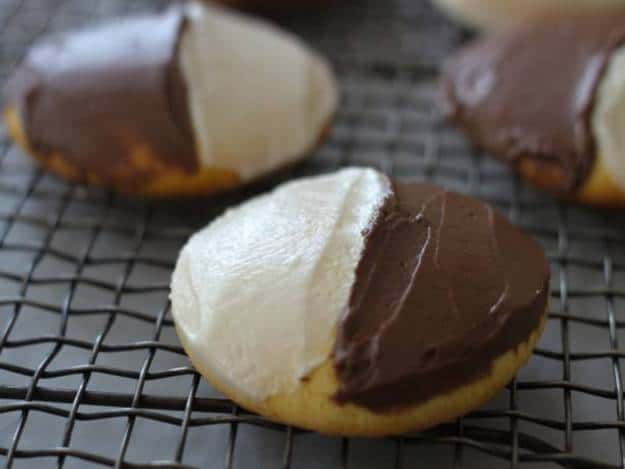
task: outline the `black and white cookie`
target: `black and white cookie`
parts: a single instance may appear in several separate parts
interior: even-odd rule
[[[70,180],[108,186],[123,192],[150,195],[204,194],[240,185],[281,168],[307,155],[317,145],[329,126],[338,102],[337,86],[329,65],[294,36],[264,22],[206,4],[191,2],[174,6],[162,13],[129,18],[43,41],[33,47],[7,83],[5,117],[11,135],[46,168]]]
[[[443,111],[475,144],[510,165],[525,178],[540,187],[558,196],[596,205],[625,206],[625,14],[615,15],[592,15],[581,18],[565,19],[546,25],[525,26],[514,31],[480,38],[464,47],[448,62],[442,77]]]
[[[396,183],[373,169],[349,168],[336,173],[292,182],[230,210],[191,238],[180,254],[172,280],[171,299],[178,334],[194,365],[215,387],[241,405],[279,421],[332,434],[359,435],[384,435],[431,426],[454,418],[480,405],[504,386],[527,359],[542,330],[548,298],[549,269],[541,248],[487,204],[427,183]]]

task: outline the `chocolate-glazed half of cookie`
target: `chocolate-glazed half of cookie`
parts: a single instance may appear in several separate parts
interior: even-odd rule
[[[423,428],[455,418],[482,404],[505,385],[528,357],[543,328],[548,300],[549,269],[542,250],[535,242],[510,224],[499,212],[481,201],[428,184],[395,182],[373,169],[349,168],[333,174],[291,182],[229,211],[191,238],[180,254],[172,280],[172,312],[181,341],[197,369],[218,389],[244,407],[280,421],[332,434],[357,435],[383,435]]]
[[[46,40],[34,46],[6,84],[4,115],[11,135],[46,168],[70,180],[108,186],[123,192],[156,195],[204,194],[236,186],[272,172],[307,155],[319,141],[329,125],[337,104],[337,87],[328,64],[293,36],[263,22],[200,3],[190,2],[172,7],[162,13],[128,18]]]
[[[545,25],[526,26],[512,32],[480,38],[462,49],[447,63],[442,78],[443,113],[454,123],[478,146],[511,165],[531,182],[557,195],[589,203],[608,205],[623,205],[625,201],[625,137],[625,48],[625,15],[595,15],[581,18],[569,18]]]

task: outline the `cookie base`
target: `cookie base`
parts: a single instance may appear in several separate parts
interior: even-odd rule
[[[399,410],[382,413],[375,413],[365,408],[351,404],[341,405],[332,400],[338,385],[332,360],[328,359],[292,392],[273,396],[262,401],[254,401],[218,379],[199,361],[190,356],[191,361],[197,370],[219,391],[243,407],[275,421],[331,435],[378,437],[425,429],[454,419],[469,412],[487,402],[507,384],[527,361],[544,328],[546,321],[546,314],[537,328],[531,333],[526,342],[500,356],[494,361],[490,374],[422,403]],[[178,334],[187,353],[192,350],[186,345],[182,334]]]
[[[147,147],[135,147],[128,156],[128,167],[120,174],[111,173],[104,177],[83,167],[78,167],[59,152],[43,155],[33,149],[27,139],[23,124],[16,109],[8,106],[4,112],[4,118],[9,135],[25,153],[31,156],[44,169],[62,178],[71,182],[110,188],[122,194],[152,197],[187,197],[212,195],[236,188],[248,183],[252,183],[267,176],[263,175],[250,181],[243,181],[235,171],[218,168],[202,168],[192,173],[161,163],[159,158]],[[304,158],[326,139],[335,115],[331,115],[320,133],[319,137],[312,147],[295,159],[285,163],[285,167],[294,164]],[[133,173],[149,174],[148,178],[131,178]]]
[[[605,167],[602,163],[600,158],[596,158],[598,160],[586,181],[579,190],[575,199],[582,203],[593,205],[608,207],[621,207],[625,206],[625,191],[618,186]]]
[[[607,170],[600,157],[597,157],[594,165],[586,179],[576,193],[569,195],[554,193],[553,188],[561,186],[564,175],[559,166],[529,159],[522,159],[517,167],[521,177],[540,189],[566,200],[592,206],[608,208],[620,208],[625,206],[625,191],[618,186]]]
[[[214,168],[203,168],[194,173],[189,173],[173,167],[163,165],[156,156],[147,148],[138,147],[133,149],[128,156],[128,167],[124,174],[110,174],[104,177],[85,168],[80,168],[65,158],[63,154],[59,152],[43,155],[33,150],[27,139],[22,122],[15,108],[9,106],[4,113],[4,118],[8,133],[23,151],[33,157],[42,168],[51,172],[62,178],[75,183],[84,183],[104,187],[111,187],[119,193],[158,197],[204,195],[218,192],[238,186],[241,182],[237,174],[229,170]],[[130,183],[129,174],[136,172],[147,172],[151,174],[149,179],[140,183]]]

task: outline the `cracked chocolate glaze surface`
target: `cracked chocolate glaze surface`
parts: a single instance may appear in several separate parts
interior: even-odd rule
[[[339,386],[335,399],[341,403],[351,402],[379,412],[415,405],[488,374],[495,359],[526,341],[538,327],[545,312],[548,299],[549,268],[543,252],[537,243],[512,226],[502,215],[483,202],[427,184],[395,184],[393,195],[387,199],[366,237],[364,250],[358,266],[347,310],[339,325],[333,355]]]
[[[590,172],[595,156],[595,144],[590,125],[590,118],[597,88],[613,50],[625,41],[625,16],[617,14],[564,20],[543,25],[525,27],[510,33],[478,39],[459,51],[446,65],[442,78],[442,101],[443,113],[469,136],[476,145],[518,168],[538,185],[557,193],[566,194],[574,192]]]
[[[187,90],[177,59],[179,40],[186,23],[184,8],[177,6],[160,13],[119,20],[96,27],[47,39],[33,47],[7,84],[5,105],[16,108],[22,122],[30,147],[43,159],[57,153],[77,170],[94,174],[104,182],[111,180],[134,184],[148,178],[151,172],[167,166],[190,172],[197,168],[197,163],[189,111],[187,107]]]

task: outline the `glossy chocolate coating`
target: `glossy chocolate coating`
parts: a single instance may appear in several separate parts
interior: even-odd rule
[[[595,144],[590,125],[590,118],[598,85],[612,52],[625,41],[625,16],[617,14],[608,16],[593,16],[574,19],[565,19],[552,23],[524,27],[513,32],[479,39],[459,51],[446,66],[442,78],[443,113],[471,138],[475,144],[517,168],[537,184],[556,193],[573,194],[590,172],[595,158]]]
[[[134,185],[149,179],[152,172],[174,167],[187,172],[193,172],[197,166],[190,116],[187,106],[187,90],[178,65],[177,52],[180,36],[186,22],[183,7],[173,7],[163,13],[124,19],[80,32],[54,37],[34,46],[6,85],[6,105],[17,110],[23,125],[29,145],[38,156],[44,159],[56,154],[77,170],[96,177],[103,183]]]
[[[346,313],[339,325],[334,352],[335,365],[339,386],[336,398],[339,403],[352,402],[378,412],[383,412],[421,403],[488,374],[495,359],[526,341],[532,332],[538,328],[545,313],[548,296],[549,269],[544,255],[537,243],[512,226],[502,215],[483,202],[427,184],[396,184],[394,194],[390,197],[368,233]]]

